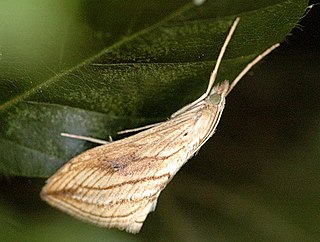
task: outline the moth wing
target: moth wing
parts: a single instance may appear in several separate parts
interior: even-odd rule
[[[48,180],[41,193],[42,198],[50,204],[84,221],[105,227],[116,227],[132,233],[138,233],[149,212],[155,209],[158,196],[173,176],[187,160],[186,156],[189,143],[194,139],[193,129],[198,121],[197,115],[187,113],[176,118],[163,123],[158,126],[121,140],[94,148],[83,153],[69,161]]]

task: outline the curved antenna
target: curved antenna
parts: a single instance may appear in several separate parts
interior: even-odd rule
[[[240,17],[237,17],[234,21],[231,27],[223,45],[218,56],[214,69],[210,77],[208,86],[206,92],[193,102],[185,106],[170,116],[173,117],[174,117],[182,113],[206,98],[210,93],[211,91],[217,76],[218,70],[220,66],[221,62],[227,47],[231,39],[240,20]]]
[[[256,64],[262,59],[266,56],[276,48],[280,46],[280,44],[278,43],[273,45],[267,49],[262,53],[259,55],[245,67],[231,83],[227,93],[226,92],[226,97],[231,91],[237,84],[246,73]]]

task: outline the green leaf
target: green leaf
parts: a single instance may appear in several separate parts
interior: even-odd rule
[[[90,143],[59,136],[61,132],[103,138],[116,134],[116,131],[166,119],[171,113],[201,95],[204,91],[217,56],[231,24],[235,17],[240,16],[241,20],[227,51],[218,75],[218,81],[225,79],[232,80],[246,64],[265,49],[275,43],[283,41],[285,37],[297,23],[307,6],[307,0],[237,1],[208,1],[198,7],[187,1],[130,1],[126,2],[110,1],[106,3],[74,1],[62,4],[58,2],[40,2],[33,0],[24,5],[20,1],[0,4],[4,13],[0,20],[6,24],[6,28],[1,29],[0,94],[0,173],[20,176],[47,177],[72,157],[88,148]]]

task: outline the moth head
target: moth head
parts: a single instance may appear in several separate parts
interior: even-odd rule
[[[209,97],[208,95],[208,99],[212,104],[217,105],[225,98],[229,89],[229,82],[226,80],[214,86],[211,91]]]

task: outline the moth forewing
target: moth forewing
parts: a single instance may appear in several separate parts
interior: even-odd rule
[[[218,102],[213,102],[209,97],[187,111],[170,120],[150,129],[124,139],[89,150],[72,159],[52,176],[48,181],[41,194],[43,199],[53,206],[58,208],[84,221],[90,222],[105,227],[116,227],[134,233],[139,231],[148,213],[154,210],[158,196],[172,178],[181,167],[205,142],[213,133],[224,107],[224,96],[228,88],[228,82],[224,82],[217,87],[217,95],[222,95]]]

